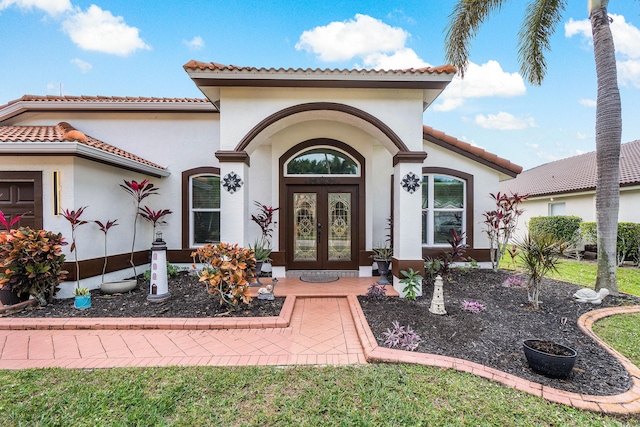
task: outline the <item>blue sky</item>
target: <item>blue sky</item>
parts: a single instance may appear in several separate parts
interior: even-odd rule
[[[181,97],[202,97],[181,66],[192,59],[244,66],[310,68],[401,68],[444,65],[445,28],[452,9],[453,0],[357,1],[329,2],[323,1],[161,0],[0,0],[0,105],[28,94]],[[552,51],[547,55],[548,72],[541,88],[523,82],[517,62],[517,37],[525,2],[513,1],[482,27],[471,48],[471,65],[464,81],[456,79],[424,115],[424,123],[529,168],[558,159],[594,150],[596,82],[586,0],[572,0],[552,38]],[[619,81],[623,106],[623,143],[640,138],[640,3],[629,0],[611,1],[609,9],[617,52]]]

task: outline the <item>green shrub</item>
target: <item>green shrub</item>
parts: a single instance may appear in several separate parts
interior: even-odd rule
[[[52,301],[59,283],[66,278],[67,271],[62,269],[65,259],[61,247],[65,243],[61,233],[55,234],[49,231],[41,230],[34,230],[28,227],[22,227],[7,232],[0,233],[0,286],[14,291],[19,295],[26,293],[38,299],[42,305]]]
[[[539,297],[541,289],[541,282],[548,273],[552,272],[556,272],[560,257],[563,253],[566,245],[560,240],[549,234],[529,234],[516,242],[521,253],[520,258],[522,267],[529,276],[527,285],[528,295],[528,299],[536,311],[539,307],[540,301]]]
[[[640,257],[640,224],[628,222],[618,222],[617,245],[617,255],[618,263],[621,264],[626,259],[634,260],[637,265]],[[590,243],[597,243],[597,231],[595,222],[584,222],[580,224],[580,229],[583,236],[584,240]]]
[[[572,242],[576,233],[580,228],[581,218],[577,216],[540,216],[531,218],[529,222],[529,234],[537,235],[544,234],[548,234],[557,239],[560,239],[566,242]]]
[[[166,263],[167,275],[168,278],[173,278],[177,276],[181,270],[181,268],[177,266],[172,264],[167,261]],[[148,281],[152,280],[151,279],[151,270],[146,270],[144,273],[143,278]]]

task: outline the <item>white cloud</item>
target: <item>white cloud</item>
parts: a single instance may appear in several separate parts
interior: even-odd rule
[[[524,95],[527,91],[522,77],[518,72],[510,73],[503,71],[500,65],[497,61],[491,60],[481,66],[470,62],[466,71],[464,80],[456,76],[441,95],[441,102],[432,107],[437,111],[450,111],[463,105],[466,98],[495,97],[511,97]]]
[[[616,53],[618,69],[618,77],[620,84],[625,85],[630,84],[640,89],[640,29],[627,22],[622,15],[610,14],[612,21],[610,26],[613,37]],[[585,20],[577,21],[570,19],[565,25],[565,37],[571,37],[575,35],[579,35],[585,40],[592,44],[592,34],[590,20]]]
[[[525,143],[526,146],[534,149],[538,149],[539,148],[539,144],[535,143]]]
[[[89,63],[78,58],[71,59],[71,63],[75,65],[79,68],[82,73],[86,73],[92,69],[92,65]]]
[[[530,117],[522,118],[518,118],[509,113],[504,112],[500,112],[495,115],[490,114],[486,116],[481,114],[476,116],[474,122],[483,128],[487,129],[506,130],[519,130],[536,126],[534,119]]]
[[[194,50],[198,50],[202,49],[205,45],[205,43],[201,36],[196,36],[193,39],[189,40],[183,40],[183,43],[191,49]]]
[[[384,70],[397,69],[420,68],[431,66],[424,61],[410,48],[403,48],[396,51],[391,54],[387,54],[378,52],[369,55],[364,58],[364,66],[368,68]]]
[[[303,50],[315,54],[322,62],[333,62],[350,60],[357,57],[364,59],[372,55],[383,53],[393,53],[404,48],[409,33],[401,28],[389,26],[380,20],[361,14],[356,14],[355,19],[339,22],[333,22],[325,26],[320,26],[303,32],[298,42],[294,47],[298,50]]]
[[[587,137],[587,135],[586,134],[581,132],[577,132],[576,134],[576,138],[581,140],[585,140]]]
[[[91,5],[86,12],[78,11],[62,23],[63,30],[68,33],[72,41],[82,49],[123,56],[127,56],[140,49],[151,49],[139,36],[138,28],[128,26],[121,16],[115,17],[108,11],[103,10],[95,5]]]
[[[33,8],[40,9],[50,15],[54,16],[72,9],[72,6],[70,0],[0,0],[0,10],[6,9],[12,6],[16,6],[22,9],[32,10]]]
[[[596,107],[597,105],[597,104],[596,100],[590,99],[586,99],[584,98],[579,100],[579,104],[586,107]]]

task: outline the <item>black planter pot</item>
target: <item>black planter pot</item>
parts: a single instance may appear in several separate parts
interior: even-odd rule
[[[13,305],[27,300],[29,299],[29,295],[27,292],[23,292],[19,297],[17,293],[11,290],[5,289],[0,288],[0,302],[5,306]]]
[[[554,378],[564,378],[568,377],[574,367],[577,356],[577,352],[573,349],[557,343],[549,341],[531,339],[523,341],[523,349],[529,366],[535,371],[543,375]]]
[[[374,261],[377,263],[380,276],[380,278],[377,283],[381,285],[389,285],[390,283],[388,279],[389,270],[390,262],[389,260],[378,259],[374,258]]]

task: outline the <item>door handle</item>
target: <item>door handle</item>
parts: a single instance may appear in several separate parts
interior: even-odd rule
[[[323,224],[319,223],[317,225],[317,230],[318,240],[321,237],[322,225]]]

